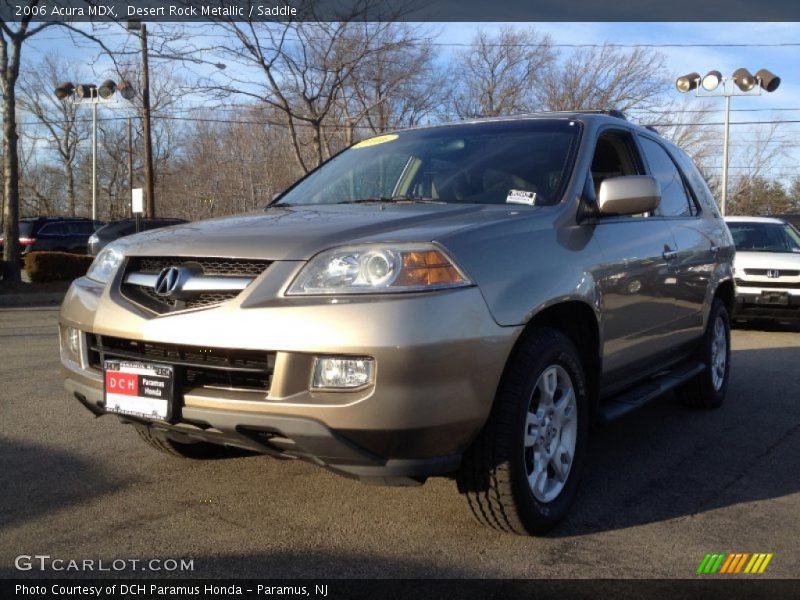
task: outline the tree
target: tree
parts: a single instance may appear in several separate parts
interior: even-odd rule
[[[792,201],[794,206],[794,210],[800,210],[800,175],[796,175],[791,181],[789,188],[788,194]]]
[[[607,43],[602,46],[578,49],[559,60],[549,63],[534,88],[541,108],[551,110],[617,109],[624,112],[634,109],[645,110],[653,108],[661,101],[664,92],[670,84],[664,65],[664,55],[650,48],[623,49]]]
[[[254,99],[274,109],[288,129],[295,160],[304,173],[323,163],[329,154],[325,141],[326,127],[342,129],[344,124],[331,121],[342,101],[345,88],[359,69],[376,54],[407,42],[389,34],[398,24],[390,22],[366,22],[359,17],[365,9],[360,6],[337,22],[289,22],[281,24],[260,22],[226,22],[222,26],[234,39],[217,50],[228,61],[236,62],[241,68],[220,73],[216,81],[207,85],[206,90],[224,97],[237,95]]]
[[[16,116],[17,104],[16,90],[19,78],[22,51],[25,41],[54,23],[41,23],[31,28],[32,11],[28,12],[14,29],[4,20],[0,19],[0,87],[2,87],[3,113],[3,150],[4,210],[3,235],[4,239],[3,256],[3,279],[15,283],[20,281],[20,253],[18,240],[19,234],[19,211],[20,195],[18,137]],[[29,0],[27,6],[32,9],[39,4],[39,0]]]
[[[484,31],[479,31],[473,39],[468,50],[456,53],[451,65],[453,80],[457,82],[451,94],[450,109],[460,118],[509,115],[538,109],[535,89],[542,85],[542,75],[553,71],[556,55],[552,47],[552,39],[547,35],[538,33],[534,28],[520,29],[505,27],[495,37]]]
[[[793,203],[780,181],[769,180],[762,176],[749,177],[745,176],[738,178],[732,191],[728,214],[733,215],[778,215],[792,212]]]
[[[90,133],[86,121],[78,118],[78,105],[69,100],[58,100],[54,94],[54,90],[61,82],[64,75],[68,74],[77,81],[86,80],[81,73],[75,71],[75,67],[63,59],[50,55],[27,71],[20,84],[19,104],[41,124],[48,145],[56,154],[63,169],[68,214],[76,216],[76,186],[75,169],[80,143],[89,138]],[[40,135],[38,131],[30,137],[35,139]]]
[[[437,55],[425,30],[413,27],[405,23],[397,23],[392,27],[383,29],[380,35],[373,43],[375,48],[353,71],[345,83],[340,102],[341,109],[335,120],[346,125],[345,145],[352,143],[352,130],[359,125],[373,135],[383,133],[388,130],[418,125],[437,110],[447,97],[446,77],[436,62]]]

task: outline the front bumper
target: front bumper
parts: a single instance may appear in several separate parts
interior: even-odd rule
[[[102,289],[88,279],[79,279],[71,286],[62,307],[60,324],[98,335],[152,342],[274,352],[276,357],[270,390],[261,392],[187,387],[178,396],[180,419],[174,423],[153,423],[179,441],[205,441],[245,448],[272,455],[305,459],[344,474],[383,483],[395,483],[456,471],[462,454],[487,419],[502,371],[521,328],[500,327],[492,319],[477,287],[437,293],[342,299],[283,299],[269,293],[269,274],[285,282],[292,263],[275,263],[262,278],[233,300],[213,308],[154,317],[108,289]],[[313,357],[324,355],[373,357],[376,367],[374,384],[355,391],[310,391],[309,386]],[[81,355],[76,361],[61,347],[67,389],[96,415],[104,414],[102,372],[88,364],[86,348],[88,335],[83,336]]]
[[[736,305],[734,313],[734,317],[742,319],[764,319],[793,320],[800,319],[800,283],[795,287],[779,287],[771,286],[770,282],[737,280],[736,291]],[[776,301],[778,297],[785,298],[785,303]]]

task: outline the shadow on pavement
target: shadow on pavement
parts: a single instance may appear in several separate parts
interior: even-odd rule
[[[797,391],[800,387],[800,351],[799,347],[733,351],[732,356],[732,378],[725,405],[716,411],[705,411],[682,407],[671,394],[605,428],[596,428],[590,444],[590,457],[578,498],[568,518],[551,536],[566,537],[619,529],[693,515],[722,507],[794,494],[800,490],[800,404]]]
[[[0,530],[13,526],[103,495],[124,485],[124,481],[104,473],[98,462],[89,461],[62,449],[55,450],[42,446],[0,438],[0,479],[2,483],[2,493],[0,497]]]

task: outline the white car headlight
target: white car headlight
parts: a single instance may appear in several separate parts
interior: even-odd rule
[[[396,244],[368,244],[337,248],[323,252],[314,257],[300,272],[287,291],[287,295],[320,295],[343,294],[386,293],[433,290],[473,285],[472,283],[440,247],[430,243],[400,243]]]
[[[122,263],[124,259],[124,254],[122,251],[122,244],[118,243],[114,243],[107,246],[98,254],[87,272],[86,276],[95,281],[102,284],[106,284],[111,280],[117,269]]]

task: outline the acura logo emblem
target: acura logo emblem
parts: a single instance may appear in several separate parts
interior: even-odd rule
[[[178,267],[173,266],[165,268],[160,272],[156,281],[155,290],[156,294],[163,297],[171,297],[178,291],[179,285],[181,282],[182,269]]]
[[[780,276],[780,271],[776,270],[768,270],[767,273],[767,277],[770,278],[779,278]]]

